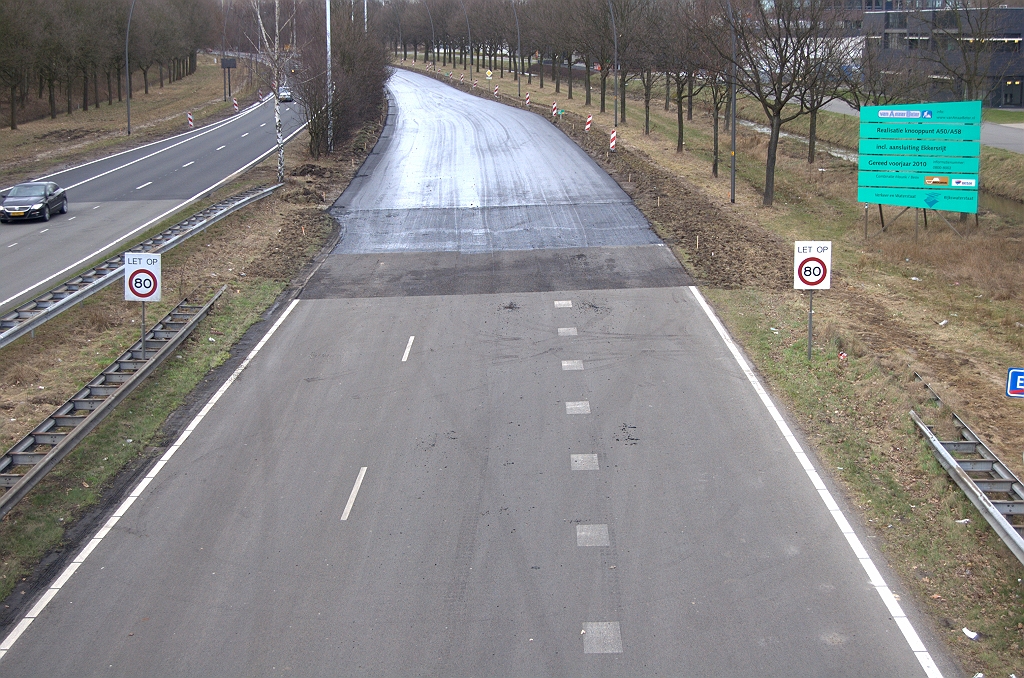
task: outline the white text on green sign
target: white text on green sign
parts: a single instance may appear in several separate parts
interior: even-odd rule
[[[975,141],[980,140],[982,126],[969,124],[964,125],[944,123],[909,123],[905,124],[873,123],[860,123],[860,138],[865,139],[898,139]]]
[[[957,123],[980,124],[982,119],[982,101],[965,102],[932,103],[862,107],[860,111],[861,122],[912,122]]]

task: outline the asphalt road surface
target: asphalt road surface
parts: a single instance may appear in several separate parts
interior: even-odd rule
[[[210,192],[216,186],[276,146],[272,99],[230,118],[196,130],[45,177],[68,189],[69,214],[52,216],[48,223],[41,220],[0,224],[0,312],[11,309],[19,303],[40,294],[103,255],[119,252],[131,236]],[[283,132],[287,138],[305,122],[299,104],[282,103]]]
[[[334,209],[345,236],[300,297],[287,307],[231,387],[223,389],[102,530],[0,645],[3,675],[758,676],[923,676],[951,666],[909,608],[884,585],[895,580],[858,526],[852,527],[775,407],[769,408],[678,264],[621,190],[545,118],[457,92],[428,78],[398,71],[390,81],[392,113],[381,145]]]

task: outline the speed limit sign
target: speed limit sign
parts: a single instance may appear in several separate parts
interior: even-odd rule
[[[794,289],[803,290],[809,290],[830,289],[831,275],[831,241],[796,241],[794,257]]]
[[[161,254],[127,252],[125,256],[125,271],[124,275],[125,287],[125,301],[157,302],[161,300]]]

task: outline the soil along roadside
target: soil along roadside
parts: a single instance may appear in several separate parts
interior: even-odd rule
[[[652,102],[652,135],[643,135],[643,102],[628,101],[628,124],[618,126],[618,153],[607,153],[613,102],[605,114],[598,113],[599,91],[593,91],[594,107],[586,108],[581,86],[572,101],[535,81],[521,86],[547,120],[551,100],[568,111],[557,124],[618,181],[689,270],[779,399],[793,413],[815,448],[821,470],[835,478],[902,582],[969,675],[1024,675],[1024,570],[944,472],[908,418],[913,407],[930,423],[948,426],[949,411],[937,411],[912,373],[920,372],[952,409],[964,419],[1019,476],[1024,472],[1024,403],[1004,397],[1006,367],[1019,364],[1024,346],[1024,222],[989,213],[961,236],[933,217],[927,230],[907,214],[881,234],[877,214],[869,215],[870,238],[864,240],[863,213],[856,202],[856,168],[820,152],[814,165],[806,164],[807,145],[785,139],[780,145],[775,208],[760,208],[766,144],[757,134],[738,128],[737,203],[729,203],[728,134],[720,127],[720,178],[711,177],[712,135],[710,115],[698,106],[686,125],[684,153],[675,153],[675,110],[664,111],[663,101]],[[793,240],[833,240],[833,289],[815,295],[814,361],[807,365],[807,297],[792,289]],[[497,81],[503,102],[522,107],[511,77]],[[589,135],[582,130],[588,113],[595,118]],[[960,630],[965,627],[981,634],[973,641]],[[493,90],[476,94],[493,98]]]
[[[159,317],[186,295],[200,301],[225,283],[230,286],[216,306],[179,350],[105,420],[0,523],[0,598],[6,598],[0,613],[0,627],[10,627],[37,585],[46,585],[66,558],[77,552],[80,540],[90,537],[105,509],[160,455],[186,421],[179,415],[215,381],[210,371],[237,358],[233,348],[312,259],[337,237],[337,226],[325,209],[341,194],[377,140],[379,125],[362,129],[349,146],[330,158],[310,159],[307,154],[308,140],[304,131],[286,149],[286,183],[274,195],[237,212],[163,256],[164,302],[147,307],[147,317]],[[38,329],[34,338],[26,336],[0,351],[0,443],[10,446],[138,337],[139,305],[123,301],[121,286],[113,285]],[[276,157],[251,170],[243,179],[252,183],[274,183]]]

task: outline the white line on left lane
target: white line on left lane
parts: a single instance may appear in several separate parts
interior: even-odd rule
[[[368,467],[361,467],[354,485],[346,505],[342,514],[340,520],[347,521],[351,510],[353,506]]]

